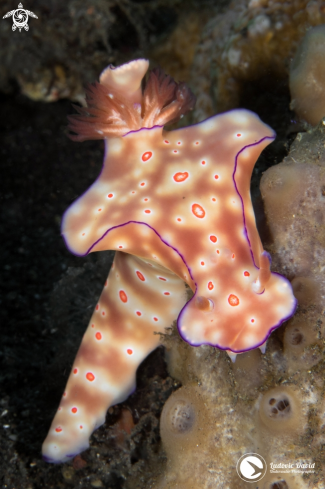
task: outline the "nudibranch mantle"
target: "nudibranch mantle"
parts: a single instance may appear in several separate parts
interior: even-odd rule
[[[159,343],[159,336],[153,332],[163,332],[176,319],[181,337],[193,346],[208,344],[237,353],[262,345],[273,330],[294,313],[296,302],[289,282],[283,277],[270,271],[270,257],[263,249],[257,230],[250,195],[250,177],[259,153],[275,138],[274,132],[253,113],[247,110],[239,109],[215,116],[196,125],[168,132],[158,123],[160,114],[149,117],[145,127],[140,122],[136,130],[117,134],[112,129],[106,142],[104,165],[100,176],[84,195],[72,204],[63,218],[62,231],[67,247],[74,253],[82,256],[94,251],[117,250],[114,263],[79,350],[61,403],[43,447],[44,459],[54,462],[67,460],[87,447],[90,433],[104,421],[107,408],[127,397],[134,387],[136,367]],[[144,59],[126,64],[128,77],[133,64],[136,75],[132,85],[127,81],[123,89],[134,105],[140,104],[138,86],[149,65]],[[110,67],[102,76],[118,91],[118,76]],[[85,126],[85,118],[77,116],[88,135],[105,133],[105,129]],[[185,282],[195,295],[187,302]],[[109,99],[116,98],[116,93],[111,89],[107,91]],[[77,123],[71,128],[76,132]]]
[[[178,319],[178,326],[181,336],[192,345],[209,344],[236,352],[241,352],[260,345],[265,341],[271,330],[292,314],[295,303],[289,282],[276,274],[272,274],[263,293],[257,294],[253,286],[259,275],[260,254],[264,251],[256,228],[249,187],[252,169],[262,149],[273,140],[274,134],[256,115],[245,110],[236,110],[211,118],[194,126],[169,132],[163,131],[162,127],[144,128],[120,138],[106,141],[106,153],[104,167],[99,178],[86,193],[71,206],[64,217],[62,231],[69,249],[75,254],[84,255],[92,251],[112,249],[150,260],[173,271],[180,279],[188,283],[195,293],[190,302],[185,305]],[[155,238],[153,243],[148,239],[149,229],[166,245],[157,248]],[[208,299],[207,308],[197,303],[197,296]]]

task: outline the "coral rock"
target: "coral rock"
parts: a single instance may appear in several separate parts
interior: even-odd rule
[[[320,25],[309,30],[305,36],[296,53],[290,68],[290,88],[292,100],[291,107],[300,117],[315,126],[325,115],[325,91],[324,87],[325,83],[325,25]]]

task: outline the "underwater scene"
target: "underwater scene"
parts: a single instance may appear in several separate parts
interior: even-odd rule
[[[0,300],[0,489],[325,489],[325,2],[318,0],[51,0],[3,0],[0,4],[1,251]]]

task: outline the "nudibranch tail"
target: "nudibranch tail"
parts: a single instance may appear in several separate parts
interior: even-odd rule
[[[150,72],[143,94],[141,90],[141,81],[149,66],[148,60],[140,59],[116,68],[110,66],[100,75],[100,82],[89,86],[86,92],[87,107],[74,106],[79,114],[68,116],[69,124],[70,138],[76,141],[84,141],[88,139],[99,139],[121,137],[132,131],[137,130],[143,127],[150,128],[158,125],[162,126],[168,123],[176,121],[188,111],[193,109],[195,104],[195,97],[185,83],[176,83],[169,75],[165,75],[161,69],[157,68]]]
[[[184,282],[169,271],[155,264],[121,252],[117,252],[113,265],[100,298],[93,314],[77,355],[61,402],[43,446],[43,456],[46,461],[57,463],[68,460],[88,447],[90,434],[105,422],[106,411],[110,406],[122,401],[131,393],[135,386],[135,376],[137,368],[150,352],[159,345],[160,337],[154,332],[164,332],[176,318],[178,312],[186,302],[186,295]],[[167,308],[163,297],[167,287],[169,292]]]

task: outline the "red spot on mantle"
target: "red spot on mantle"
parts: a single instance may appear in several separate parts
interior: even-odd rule
[[[209,290],[213,290],[214,286],[211,280],[208,284],[208,288]]]
[[[127,349],[127,353],[130,355],[134,354],[133,353],[133,350],[131,349]]]
[[[126,293],[122,290],[119,291],[119,296],[122,302],[126,303],[128,299]]]
[[[188,172],[177,172],[173,177],[174,181],[177,182],[182,182],[186,180],[189,176]]]
[[[95,377],[93,373],[89,372],[86,374],[86,376],[87,380],[91,382],[94,381]]]
[[[210,235],[210,241],[214,243],[218,242],[217,241],[217,237],[214,235]]]
[[[192,205],[192,213],[198,218],[204,218],[206,213],[202,206],[196,203]]]
[[[228,298],[228,302],[231,306],[235,306],[239,305],[239,298],[235,295],[234,294],[230,294]]]
[[[142,155],[142,161],[144,161],[144,162],[149,160],[152,156],[152,152],[150,151],[146,152]]]
[[[140,271],[136,271],[136,274],[141,281],[145,281],[145,279],[143,275]]]

